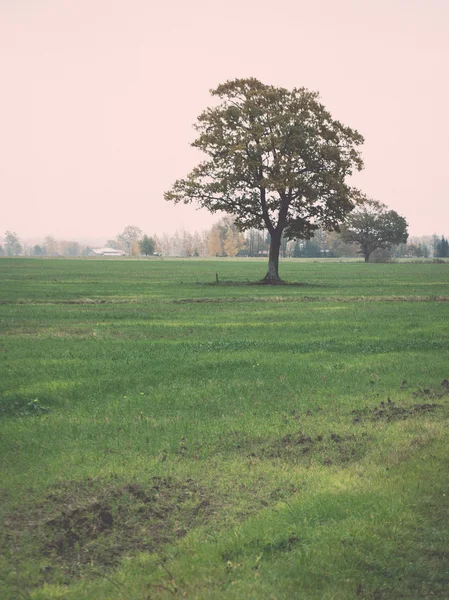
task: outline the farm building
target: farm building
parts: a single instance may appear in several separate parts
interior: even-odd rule
[[[91,253],[89,254],[92,256],[125,256],[126,254],[125,252],[121,250],[108,247],[103,247],[105,248],[98,248],[92,249]]]

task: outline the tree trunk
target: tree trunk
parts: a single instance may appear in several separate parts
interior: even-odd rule
[[[367,245],[363,244],[362,246],[361,244],[361,249],[364,256],[364,261],[367,262],[368,262],[372,251],[370,247]]]
[[[278,271],[279,267],[279,256],[281,244],[281,232],[275,230],[271,233],[271,237],[269,253],[268,271],[263,281],[264,283],[276,285],[275,284],[283,283],[281,279],[280,279]]]

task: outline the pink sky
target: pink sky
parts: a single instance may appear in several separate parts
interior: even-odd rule
[[[449,162],[449,0],[175,0],[1,0],[0,7],[0,197],[1,206],[0,235],[8,228],[23,237],[53,235],[59,238],[111,238],[128,225],[138,225],[148,234],[208,228],[217,217],[189,206],[171,206],[161,197],[175,179],[186,175],[199,158],[189,144],[195,138],[192,126],[200,112],[210,103],[209,89],[230,78],[253,76],[268,84],[317,90],[334,117],[361,132],[367,140],[362,150],[366,168],[355,180],[367,195],[383,202],[407,218],[411,235],[449,232],[449,202],[446,179]]]

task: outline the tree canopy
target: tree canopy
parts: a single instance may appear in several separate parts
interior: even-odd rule
[[[360,244],[360,252],[365,256],[365,262],[367,262],[374,251],[378,249],[390,249],[392,245],[405,243],[408,238],[406,219],[393,210],[388,210],[387,206],[374,200],[366,200],[360,205],[347,217],[346,222],[342,230],[342,237],[345,242],[354,242]]]
[[[359,133],[335,120],[319,101],[319,95],[304,88],[289,90],[264,84],[254,78],[232,80],[219,86],[210,93],[221,101],[218,105],[206,109],[199,117],[195,126],[198,136],[192,145],[205,153],[209,159],[202,162],[184,179],[177,180],[170,191],[165,193],[165,200],[188,203],[195,201],[212,212],[221,211],[233,215],[237,228],[242,231],[252,228],[268,230],[271,239],[268,271],[265,280],[270,283],[279,283],[278,263],[282,234],[289,239],[309,239],[318,227],[329,230],[338,229],[347,213],[351,211],[361,196],[360,192],[348,184],[347,179],[355,170],[362,170],[363,164],[358,148],[365,141]]]
[[[449,243],[447,239],[443,236],[438,241],[437,239],[434,247],[434,251],[435,257],[444,258],[449,257]]]
[[[145,234],[141,240],[140,239],[139,245],[141,253],[145,255],[146,256],[153,255],[155,248],[154,240],[150,237]]]
[[[5,241],[5,245],[8,256],[18,256],[22,251],[22,246],[19,239],[18,235],[14,232],[6,231],[4,235]]]
[[[137,255],[140,249],[139,242],[142,238],[143,234],[142,230],[138,227],[134,226],[126,226],[121,234],[118,235],[116,239],[119,245],[119,246],[123,246],[124,250],[127,251],[130,256],[134,256]]]

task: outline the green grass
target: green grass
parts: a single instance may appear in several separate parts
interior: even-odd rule
[[[78,260],[0,259],[0,437],[1,471],[0,598],[127,600],[181,597],[207,599],[412,599],[449,597],[447,502],[449,388],[443,381],[449,378],[449,264],[373,264],[291,260],[282,262],[281,275],[292,284],[272,287],[252,284],[265,275],[265,260]]]

